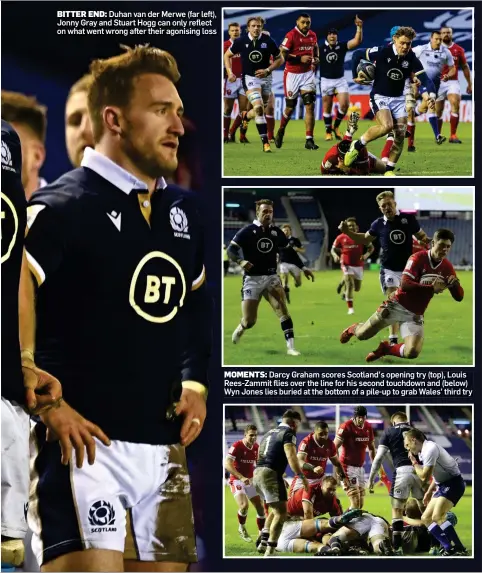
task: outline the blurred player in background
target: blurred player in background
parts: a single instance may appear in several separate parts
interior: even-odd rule
[[[349,420],[341,424],[337,431],[334,443],[338,451],[341,447],[341,453],[339,457],[347,479],[345,481],[343,487],[350,501],[350,509],[360,509],[364,506],[365,490],[365,475],[364,466],[367,448],[371,461],[375,458],[376,453],[375,450],[373,429],[370,423],[366,420],[367,416],[367,409],[363,406],[358,406],[354,409],[353,417]]]
[[[227,49],[224,55],[224,62],[226,70],[228,84],[237,81],[232,69],[231,59],[237,54],[241,54],[242,70],[242,84],[247,97],[253,108],[243,116],[243,127],[247,128],[247,122],[254,118],[263,146],[263,152],[271,152],[267,131],[266,119],[264,110],[271,93],[271,72],[282,65],[283,59],[276,43],[266,34],[262,34],[264,19],[257,17],[250,17],[247,23],[248,37],[239,38],[235,40],[231,47]],[[272,55],[273,63],[269,62]]]
[[[459,121],[459,117],[461,96],[461,90],[458,78],[458,70],[462,69],[465,78],[467,82],[467,94],[472,94],[472,82],[470,70],[465,54],[464,49],[459,45],[453,42],[453,30],[449,27],[442,27],[440,31],[443,44],[452,54],[456,71],[455,77],[451,78],[442,84],[439,91],[436,104],[443,109],[446,98],[450,103],[451,108],[450,125],[450,134],[449,143],[462,143],[457,134],[457,129]],[[443,119],[440,115],[439,122],[439,128],[441,132]],[[448,67],[442,70],[442,75],[448,75]]]
[[[390,324],[396,322],[400,323],[400,332],[404,343],[391,344],[387,341],[382,341],[376,350],[369,353],[366,358],[366,362],[372,362],[389,355],[407,359],[414,359],[421,353],[424,340],[424,313],[434,295],[448,289],[453,299],[458,302],[463,301],[464,291],[452,265],[446,258],[455,239],[453,232],[447,229],[440,229],[435,232],[430,250],[417,253],[409,258],[402,275],[401,285],[377,310],[365,323],[353,324],[342,332],[340,340],[344,345],[354,336],[360,340],[368,340]]]
[[[86,147],[94,147],[94,142],[91,124],[88,109],[87,95],[92,79],[91,74],[86,74],[71,86],[67,99],[65,110],[65,132],[66,146],[69,159],[74,168],[80,167]]]
[[[362,283],[364,268],[364,264],[374,250],[373,244],[367,245],[367,251],[363,254],[364,248],[363,244],[358,244],[346,234],[342,233],[336,237],[331,250],[331,254],[335,263],[341,262],[341,268],[344,276],[345,290],[345,298],[348,308],[348,314],[354,314],[353,297],[355,292],[360,292]],[[359,228],[355,218],[351,217],[345,220],[350,231],[354,233],[359,233]]]
[[[315,69],[319,62],[319,48],[316,34],[311,29],[311,16],[306,13],[301,13],[297,18],[295,27],[287,33],[280,47],[286,62],[283,81],[286,106],[282,114],[279,130],[276,135],[275,142],[276,147],[281,148],[286,127],[297,105],[298,97],[302,99],[305,111],[306,149],[315,150],[319,148],[315,143],[313,137],[315,121],[315,106],[316,98]]]
[[[47,124],[47,108],[39,103],[35,97],[13,92],[1,90],[1,115],[3,120],[11,124],[20,138],[22,149],[22,181],[27,201],[35,190],[46,185],[46,181],[40,177],[40,171],[45,160],[46,154],[45,144]]]
[[[224,143],[234,142],[237,128],[241,125],[242,119],[242,112],[246,110],[248,103],[242,83],[242,66],[240,52],[231,58],[232,73],[236,77],[235,81],[229,82],[226,76],[224,80],[224,105],[223,128]],[[233,22],[228,25],[228,34],[230,39],[225,41],[223,47],[224,53],[231,48],[235,40],[239,38],[241,34],[241,28],[238,22]],[[238,101],[238,113],[231,127],[231,115],[236,98]],[[241,132],[240,142],[247,143],[245,132]]]
[[[236,442],[232,445],[228,452],[225,463],[225,469],[230,472],[229,483],[231,491],[238,506],[237,518],[239,523],[238,528],[238,532],[241,538],[248,543],[252,541],[246,527],[246,523],[250,501],[257,511],[257,522],[258,530],[261,532],[265,524],[265,517],[263,505],[260,497],[252,483],[252,478],[258,455],[259,446],[256,442],[258,433],[255,425],[250,424],[246,426],[243,439]]]
[[[277,273],[277,255],[283,249],[290,249],[292,260],[304,273],[307,278],[314,280],[314,274],[306,268],[297,254],[291,247],[286,236],[280,228],[273,225],[273,202],[268,199],[261,199],[256,202],[256,218],[253,223],[238,231],[228,247],[228,254],[231,260],[242,267],[244,272],[242,291],[242,319],[232,335],[232,343],[237,344],[246,330],[251,328],[256,324],[259,304],[261,297],[265,297],[278,317],[287,345],[287,354],[293,356],[301,355],[294,347],[294,332],[293,321],[288,311],[286,297],[279,277]]]
[[[442,39],[439,31],[432,31],[429,43],[414,47],[413,51],[420,60],[428,76],[433,82],[437,99],[433,108],[429,108],[427,101],[424,101],[415,108],[416,115],[424,113],[428,110],[427,116],[438,144],[446,141],[446,137],[440,135],[438,118],[442,118],[443,108],[443,102],[437,104],[439,92],[443,83],[452,79],[457,74],[452,55],[448,49],[442,45]],[[412,146],[414,141],[415,127],[415,123],[411,128],[411,132],[410,137]],[[443,69],[447,69],[447,73],[442,74]]]
[[[260,538],[257,543],[259,552],[264,551],[265,556],[274,556],[283,525],[287,518],[287,493],[283,475],[288,464],[295,475],[299,477],[306,491],[309,487],[308,482],[302,471],[300,462],[296,455],[296,433],[302,420],[300,414],[294,410],[288,410],[283,413],[281,423],[275,428],[266,433],[260,445],[257,466],[254,471],[253,483],[260,496],[264,499],[270,510],[265,527]]]
[[[373,493],[375,477],[383,467],[383,459],[389,452],[394,468],[394,473],[390,495],[392,510],[392,543],[396,555],[403,555],[402,543],[403,525],[403,516],[407,500],[411,497],[415,499],[421,508],[423,507],[424,492],[421,481],[413,467],[404,444],[404,434],[413,428],[409,422],[406,414],[400,411],[391,416],[391,427],[384,431],[380,440],[375,458],[371,466],[368,490]]]
[[[370,127],[360,139],[353,142],[345,156],[345,165],[349,166],[355,161],[363,147],[369,143],[393,131],[394,135],[394,143],[386,163],[386,175],[393,175],[393,171],[402,153],[407,123],[407,113],[404,92],[405,80],[415,75],[421,82],[420,90],[423,98],[429,100],[431,107],[435,102],[435,89],[433,83],[427,75],[420,61],[415,55],[411,49],[412,42],[417,34],[411,27],[400,27],[393,36],[394,42],[390,45],[370,48],[366,50],[357,50],[354,54],[352,62],[352,69],[354,81],[360,84],[366,83],[366,77],[357,71],[358,65],[363,57],[375,64],[374,69],[375,74],[372,89],[370,95],[370,104],[378,125]]]
[[[355,49],[362,43],[363,33],[363,21],[355,16],[356,34],[352,39],[346,42],[338,42],[338,31],[335,27],[329,29],[323,46],[320,51],[320,75],[321,79],[320,90],[322,95],[323,113],[326,134],[325,138],[328,142],[333,139],[333,133],[338,140],[342,139],[339,127],[347,112],[349,105],[349,92],[348,83],[344,76],[344,62],[347,51]],[[332,113],[333,101],[335,94],[338,102],[337,116],[332,126]]]
[[[286,296],[287,302],[290,303],[290,298],[289,277],[290,275],[294,278],[295,287],[300,287],[302,283],[301,280],[301,269],[293,262],[292,251],[285,249],[280,249],[279,256],[280,265],[279,272],[283,285]],[[305,249],[302,245],[301,241],[297,238],[292,236],[292,230],[290,225],[285,224],[281,228],[288,240],[288,242],[294,252],[301,254],[305,253]]]
[[[456,460],[442,447],[434,441],[428,440],[420,430],[412,429],[404,434],[404,445],[408,451],[408,455],[417,475],[421,480],[424,486],[430,484],[424,501],[430,499],[422,516],[422,521],[429,531],[440,543],[444,549],[442,555],[447,556],[459,555],[466,556],[468,552],[461,542],[452,523],[447,518],[447,514],[458,502],[464,494],[465,484]]]
[[[313,432],[305,437],[300,443],[298,449],[298,458],[302,464],[302,470],[310,485],[320,484],[324,479],[326,472],[326,467],[328,458],[336,469],[337,477],[339,481],[343,481],[347,478],[337,455],[337,449],[334,443],[329,437],[328,423],[321,421],[316,423]],[[291,481],[290,492],[295,492],[302,487],[301,481],[296,477]]]
[[[380,281],[383,295],[392,295],[401,284],[402,274],[408,259],[412,253],[412,237],[414,236],[423,243],[427,243],[429,240],[425,232],[421,229],[416,217],[412,214],[399,213],[392,191],[385,191],[377,195],[376,201],[383,216],[375,220],[365,234],[352,232],[346,223],[340,224],[339,229],[358,244],[368,245],[378,238],[380,245]],[[398,344],[398,325],[395,323],[390,326],[389,333],[389,340],[391,344]]]

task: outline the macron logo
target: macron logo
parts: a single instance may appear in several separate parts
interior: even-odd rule
[[[107,215],[120,233],[121,230],[121,213],[116,214],[116,211],[112,211],[111,213],[107,213]]]

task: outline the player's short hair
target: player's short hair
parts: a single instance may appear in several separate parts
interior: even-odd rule
[[[245,435],[251,431],[255,431],[257,433],[258,431],[257,426],[253,424],[248,424],[245,429],[244,433]]]
[[[314,428],[315,432],[317,430],[321,430],[328,429],[328,424],[324,421],[319,421],[315,424]]]
[[[119,55],[104,60],[99,59],[92,62],[90,69],[93,78],[88,94],[88,103],[89,113],[92,125],[94,142],[98,143],[104,130],[102,111],[105,106],[112,105],[123,107],[128,105],[133,86],[133,80],[139,75],[149,73],[158,74],[168,78],[171,82],[176,83],[180,77],[176,61],[172,55],[166,51],[147,45],[138,45],[133,48],[122,46],[126,51]]]
[[[400,28],[400,26],[396,25],[398,26],[393,26],[390,31],[390,37],[393,37],[395,34]]]
[[[296,21],[297,21],[302,18],[307,18],[311,19],[311,18],[310,14],[306,13],[300,13],[297,18]]]
[[[28,127],[40,142],[45,143],[47,124],[47,107],[39,103],[34,96],[28,96],[22,93],[2,90],[1,95],[1,115],[2,119],[10,123],[17,123]]]
[[[322,485],[323,485],[328,482],[329,482],[335,485],[338,485],[338,483],[337,479],[333,476],[329,475],[325,475],[322,479]]]
[[[366,407],[364,406],[356,406],[354,409],[353,413],[353,417],[362,416],[367,416],[368,413]]]
[[[291,231],[292,229],[291,225],[287,224],[285,224],[281,227],[282,229],[289,228]]]
[[[282,418],[283,419],[288,419],[297,420],[301,422],[301,417],[300,413],[294,410],[290,409],[288,409],[283,413]]]
[[[261,205],[265,204],[271,206],[273,206],[273,201],[269,199],[261,199],[255,202],[256,208],[256,212],[257,214],[259,210],[261,206]]]
[[[258,16],[254,16],[249,18],[248,18],[246,26],[249,27],[250,23],[253,21],[259,22],[263,28],[265,21],[262,17]]]
[[[440,32],[444,29],[449,29],[452,33],[453,31],[453,29],[451,27],[447,26],[442,26],[440,30]]]
[[[333,27],[331,28],[329,28],[327,32],[327,35],[331,34],[335,34],[338,35],[338,29]]]
[[[397,419],[399,419],[403,422],[407,422],[408,420],[408,418],[405,412],[401,411],[397,411],[392,415],[390,419],[391,423],[392,423]]]
[[[354,222],[356,224],[357,222],[355,217],[350,217],[346,219],[347,224],[349,222]]]
[[[425,435],[421,430],[414,428],[403,434],[405,437],[410,439],[414,438],[417,440],[422,442],[426,440],[426,436]]]
[[[92,83],[93,78],[91,74],[85,74],[71,86],[67,98],[67,102],[74,94],[83,92],[88,93],[89,90]]]
[[[433,36],[437,34],[438,35],[442,34],[441,33],[441,31],[437,30],[433,30],[430,37],[432,38]]]
[[[395,32],[394,36],[395,38],[399,38],[403,36],[404,36],[408,37],[412,42],[414,40],[416,36],[416,32],[412,27],[406,26],[402,26]]]
[[[450,240],[453,244],[455,240],[455,236],[454,234],[450,229],[442,228],[440,229],[439,229],[435,232],[433,237],[433,241],[442,240]]]
[[[420,519],[422,514],[422,513],[419,506],[417,501],[413,498],[411,498],[407,500],[405,508],[405,515],[410,518],[413,519]]]
[[[349,149],[351,145],[351,141],[345,140],[340,141],[337,145],[338,152],[341,157],[345,157],[344,156]]]
[[[387,198],[394,200],[394,195],[392,191],[387,190],[380,193],[376,196],[376,200],[378,204],[379,203],[384,199],[388,199]]]
[[[228,26],[228,31],[229,29],[229,28],[234,27],[240,27],[240,24],[237,22],[231,22]]]

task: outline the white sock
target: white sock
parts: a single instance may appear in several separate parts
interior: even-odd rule
[[[294,338],[289,338],[287,341],[287,345],[288,349],[294,350]]]

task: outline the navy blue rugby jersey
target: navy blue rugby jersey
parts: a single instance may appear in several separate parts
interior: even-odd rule
[[[255,76],[255,71],[262,69],[269,68],[271,55],[275,60],[280,54],[280,50],[276,43],[271,37],[266,34],[261,34],[258,39],[253,39],[249,33],[236,39],[229,50],[235,55],[239,53],[241,56],[242,69],[243,75]]]
[[[346,54],[348,51],[348,42],[337,42],[335,46],[331,46],[326,40],[324,45],[320,46],[320,75],[322,78],[333,79],[339,79],[344,77],[344,63]]]
[[[257,467],[268,467],[277,472],[281,478],[286,469],[288,462],[284,448],[284,444],[293,444],[296,448],[296,433],[286,424],[280,424],[278,427],[271,430],[264,436],[259,447]]]
[[[55,182],[34,193],[28,208],[28,233],[26,240],[30,268],[38,283],[37,314],[37,362],[61,380],[65,399],[84,416],[101,426],[111,439],[153,444],[171,444],[179,441],[180,420],[173,422],[166,420],[166,412],[179,393],[182,380],[192,380],[207,385],[207,372],[211,343],[211,300],[206,289],[205,281],[202,221],[194,194],[162,181],[150,199],[145,184],[97,152],[87,148],[82,167],[66,174]]]
[[[295,266],[297,262],[298,254],[293,247],[302,248],[302,244],[300,240],[296,237],[290,236],[288,239],[288,243],[291,249],[280,249],[279,258],[280,262],[295,264]],[[296,257],[294,255],[295,253]]]
[[[386,429],[383,433],[379,445],[385,446],[389,450],[395,469],[402,466],[407,466],[411,465],[408,455],[408,453],[404,446],[404,434],[414,428],[409,423],[403,422],[405,423],[399,423]]]
[[[1,364],[2,398],[23,403],[24,399],[23,380],[20,355],[19,330],[19,307],[18,303],[19,287],[26,223],[26,212],[27,204],[21,179],[22,163],[21,145],[18,135],[10,124],[2,120],[1,151],[1,269],[2,277],[1,318]]]

